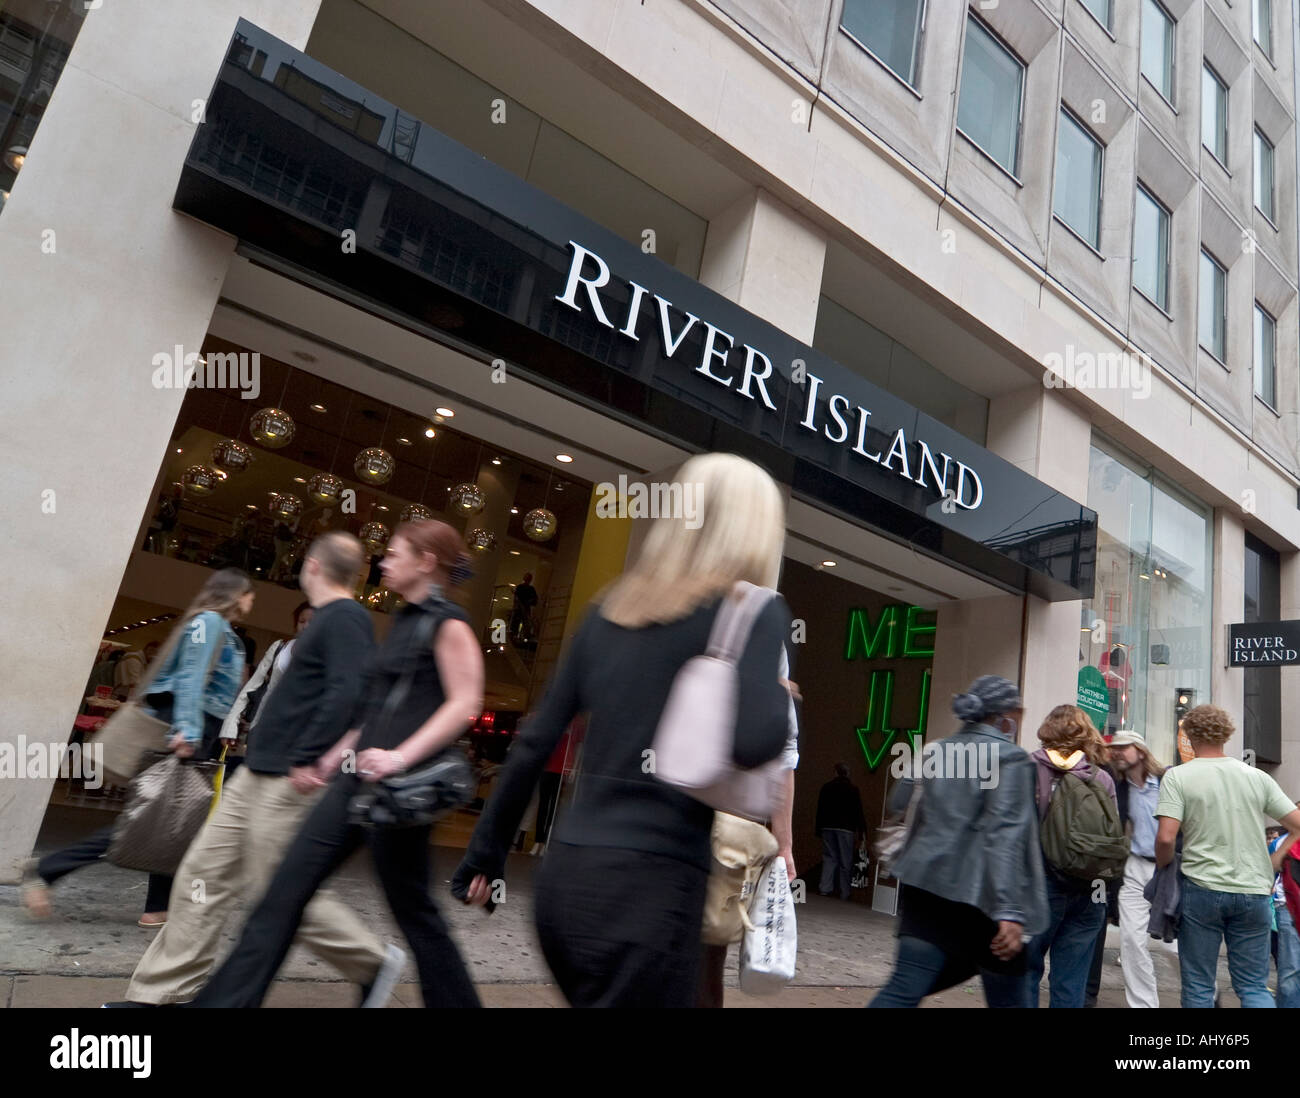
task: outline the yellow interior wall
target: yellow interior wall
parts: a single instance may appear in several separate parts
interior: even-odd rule
[[[630,517],[596,517],[598,493],[592,492],[564,630],[566,640],[572,635],[581,621],[590,600],[605,586],[624,571],[633,521]]]

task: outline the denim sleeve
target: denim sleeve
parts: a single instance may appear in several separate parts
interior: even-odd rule
[[[1030,906],[1025,893],[1035,884],[1026,877],[1024,870],[1031,858],[1038,856],[1037,827],[1033,789],[1035,777],[1033,762],[1022,752],[1008,752],[999,757],[999,776],[990,794],[992,801],[990,808],[991,821],[987,831],[988,865],[993,887],[994,909],[990,916],[997,921],[1026,922]]]
[[[224,644],[226,625],[224,618],[215,611],[205,611],[198,615],[186,626],[177,647],[177,661],[174,673],[174,705],[172,723],[174,731],[182,735],[188,743],[201,742],[204,725],[203,702],[209,665],[212,661],[214,648]]]

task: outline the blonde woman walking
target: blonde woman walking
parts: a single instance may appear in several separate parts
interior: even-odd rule
[[[694,486],[702,503],[702,522],[692,530],[680,515],[655,519],[636,564],[606,591],[581,625],[539,709],[519,736],[452,882],[453,893],[470,903],[487,904],[493,881],[503,877],[507,852],[548,757],[574,715],[589,713],[582,772],[573,802],[555,825],[536,884],[535,918],[544,956],[572,1006],[695,1006],[700,972],[700,934],[711,855],[712,809],[659,781],[646,765],[655,732],[677,673],[688,660],[705,652],[715,616],[738,580],[772,588],[778,580],[784,536],[783,504],[776,484],[762,469],[737,455],[709,454],[688,460],[673,480]],[[734,762],[752,768],[780,755],[788,736],[789,695],[777,675],[790,617],[783,601],[774,597],[758,616],[738,664],[739,683]]]

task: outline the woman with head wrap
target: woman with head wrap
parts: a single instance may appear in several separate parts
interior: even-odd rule
[[[954,698],[952,709],[963,725],[954,735],[924,748],[925,761],[914,760],[908,776],[896,786],[890,807],[896,812],[911,804],[911,830],[893,871],[901,883],[901,911],[897,959],[890,980],[869,1005],[873,1007],[914,1007],[924,997],[980,975],[989,1007],[1028,1006],[1024,946],[1028,937],[1043,931],[1048,919],[1034,798],[1034,769],[1027,753],[1014,742],[1024,712],[1017,686],[1004,678],[986,674]]]

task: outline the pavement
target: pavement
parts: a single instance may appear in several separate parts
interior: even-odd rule
[[[47,921],[31,921],[20,903],[18,886],[0,886],[0,1007],[92,1007],[124,996],[128,979],[154,932],[137,927],[147,885],[145,875],[101,862],[62,879],[52,890],[54,914]],[[726,1007],[862,1007],[889,978],[895,951],[893,917],[872,911],[862,902],[824,898],[811,891],[798,910],[798,959],[795,980],[776,997],[753,997],[737,988],[736,946],[728,959]],[[456,849],[433,848],[435,895],[486,1007],[548,1007],[565,1005],[545,966],[532,924],[532,874],[540,859],[513,854],[506,874],[507,896],[493,916],[453,901],[446,882],[460,855]],[[270,1007],[347,1007],[356,1005],[358,991],[305,949],[294,946],[266,1003]],[[404,946],[363,850],[340,869],[330,886],[384,938]],[[37,855],[53,850],[104,824],[104,813],[90,809],[52,806],[38,839]],[[1122,972],[1118,964],[1118,929],[1110,928],[1098,1006],[1124,1008]],[[1156,942],[1155,957],[1161,1005],[1178,1006],[1177,954]],[[977,979],[927,999],[925,1006],[963,1008],[985,1006]],[[417,1008],[422,1001],[411,961],[390,1005]],[[1222,1006],[1238,1006],[1221,960]],[[236,916],[229,922],[222,950],[228,949],[242,920]]]

